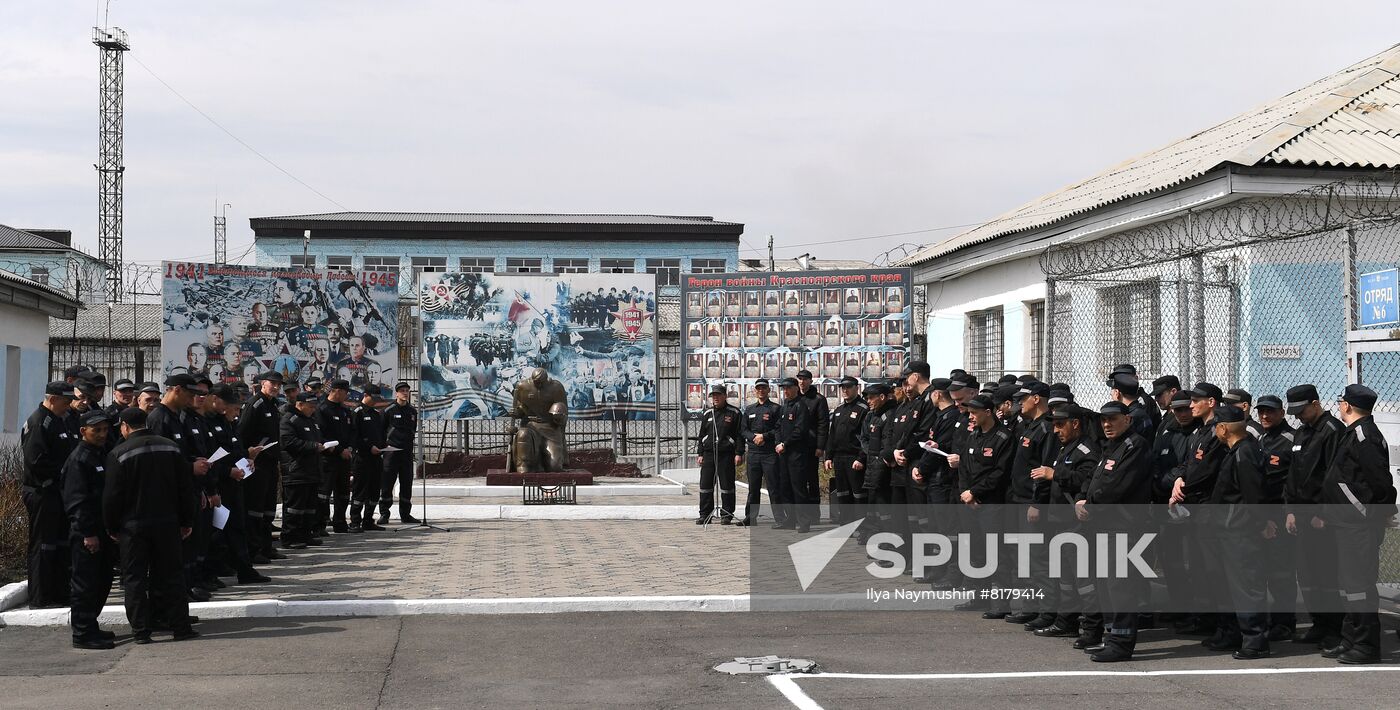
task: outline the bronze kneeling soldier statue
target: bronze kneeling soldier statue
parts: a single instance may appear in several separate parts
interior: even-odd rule
[[[569,464],[564,434],[567,417],[567,397],[564,387],[557,381],[551,380],[544,368],[536,368],[528,379],[521,381],[515,388],[510,417],[512,422],[507,431],[511,441],[507,470],[525,473],[563,471]]]

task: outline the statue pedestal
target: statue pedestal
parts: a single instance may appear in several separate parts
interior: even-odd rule
[[[594,477],[592,473],[586,470],[578,469],[573,469],[557,472],[541,472],[525,474],[514,472],[509,472],[503,469],[488,469],[486,473],[486,485],[495,486],[523,486],[527,477],[531,484],[551,486],[571,482],[577,485],[593,485]]]

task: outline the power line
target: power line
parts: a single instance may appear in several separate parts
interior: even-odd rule
[[[350,211],[347,207],[313,187],[284,168],[226,128],[211,116],[193,103],[157,74],[133,53],[131,57],[134,61],[168,90],[206,120],[236,142],[244,147],[272,167],[294,181],[325,200],[345,211]]]

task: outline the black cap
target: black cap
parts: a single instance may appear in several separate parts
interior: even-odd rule
[[[139,390],[140,393],[149,393],[160,394],[161,392],[160,386],[153,382],[147,382],[142,384]]]
[[[1164,375],[1153,380],[1152,385],[1151,396],[1156,397],[1171,389],[1181,389],[1180,379],[1174,375]]]
[[[860,384],[859,380],[853,377],[848,376],[842,378],[839,383],[840,387],[844,388],[849,387],[858,387]]]
[[[1173,409],[1186,408],[1191,406],[1191,399],[1189,391],[1182,390],[1177,392],[1169,403],[1169,408]]]
[[[967,375],[962,375],[951,378],[948,388],[950,392],[965,389],[979,389],[979,384],[975,378]]]
[[[80,419],[80,426],[85,427],[91,427],[100,424],[111,424],[111,418],[105,410],[97,409],[93,409],[83,413]]]
[[[936,391],[941,391],[945,392],[949,390],[951,385],[951,380],[948,378],[935,378],[930,381],[930,389]]]
[[[1124,372],[1114,374],[1107,383],[1110,388],[1119,390],[1123,395],[1131,397],[1136,396],[1141,392],[1140,382],[1135,375]]]
[[[118,419],[121,424],[125,424],[133,428],[139,429],[145,427],[147,418],[147,413],[138,407],[133,407],[124,408],[118,415]]]
[[[319,387],[323,385],[321,379],[315,377],[311,377],[305,381],[304,386],[308,388],[312,388]]]
[[[968,374],[965,369],[957,368],[953,368],[950,372],[949,378],[954,379],[965,376]]]
[[[296,402],[314,402],[319,401],[320,397],[317,393],[304,391],[296,394],[295,399]]]
[[[863,396],[868,397],[880,395],[888,395],[892,391],[889,385],[877,382],[867,385],[862,392]]]
[[[753,384],[754,387],[770,387],[769,381],[765,378],[758,378]]]
[[[1278,397],[1274,395],[1263,395],[1257,399],[1254,405],[1256,409],[1266,409],[1283,410],[1283,405],[1282,400]]]
[[[1069,403],[1063,406],[1055,408],[1049,415],[1052,421],[1062,421],[1082,418],[1084,413],[1082,409],[1075,404]]]
[[[782,379],[778,383],[780,387],[794,387],[798,386],[797,380],[791,377],[786,377]]]
[[[382,395],[382,389],[380,385],[373,383],[368,383],[362,389],[362,395],[378,397]]]
[[[202,373],[195,376],[195,385],[202,385],[206,387],[212,387],[214,383],[212,381],[207,375]]]
[[[1122,363],[1115,366],[1110,372],[1110,376],[1117,374],[1129,374],[1135,376],[1137,375],[1137,370],[1136,366],[1130,363]]]
[[[240,399],[239,391],[232,385],[225,383],[221,383],[212,387],[209,394],[214,397],[227,403],[238,403]]]
[[[1099,414],[1109,416],[1114,415],[1127,415],[1131,412],[1128,407],[1120,402],[1114,401],[1106,403],[1099,408]]]
[[[1015,398],[1020,389],[1014,382],[997,385],[993,390],[992,395],[995,402],[999,403],[1011,400]]]
[[[163,384],[167,387],[176,387],[193,388],[197,383],[196,379],[191,375],[183,373],[176,373],[167,377]]]
[[[907,377],[911,374],[918,374],[927,380],[930,376],[931,370],[929,365],[926,361],[920,360],[909,360],[901,373],[901,378]]]
[[[1033,396],[1047,397],[1051,391],[1049,385],[1042,382],[1034,381],[1024,384],[1017,394],[1020,396]]]
[[[106,377],[102,373],[92,370],[88,370],[78,376],[78,384],[95,388],[98,387],[107,387],[107,382]]]
[[[85,365],[78,364],[80,365],[74,365],[69,367],[64,370],[64,378],[76,377],[91,369]]]
[[[408,382],[401,382],[396,383],[394,390],[396,391],[407,390],[411,390],[411,386]]]
[[[1377,393],[1371,389],[1363,385],[1357,384],[1350,384],[1345,388],[1341,399],[1352,406],[1364,410],[1369,411],[1373,409],[1378,397]]]
[[[117,391],[126,391],[135,389],[135,384],[129,379],[124,378],[116,380],[112,388]]]
[[[1320,400],[1316,387],[1311,384],[1303,384],[1289,388],[1286,392],[1286,410],[1288,414],[1297,415],[1311,402]]]
[[[1243,410],[1231,405],[1218,405],[1214,410],[1214,418],[1216,423],[1237,423],[1245,421],[1246,416]]]
[[[728,390],[724,384],[713,384],[710,388],[710,395],[723,395],[727,396]]]
[[[1253,399],[1252,395],[1248,391],[1238,388],[1234,388],[1229,390],[1221,397],[1222,401],[1232,404],[1251,403]]]
[[[980,394],[973,397],[966,402],[965,406],[970,409],[980,409],[985,410],[992,409],[994,405],[991,399],[984,395]]]
[[[283,382],[284,378],[280,371],[274,370],[268,370],[257,377],[258,381],[271,381],[279,384]]]
[[[330,390],[350,390],[350,384],[347,380],[341,379],[331,381]]]
[[[62,381],[55,381],[47,384],[45,390],[46,396],[61,396],[71,398],[75,397],[74,386]]]
[[[809,370],[804,369],[797,371],[796,377],[799,379],[813,379],[813,374]]]
[[[1221,389],[1217,386],[1208,382],[1199,382],[1187,393],[1193,398],[1213,398],[1219,401],[1223,395]]]

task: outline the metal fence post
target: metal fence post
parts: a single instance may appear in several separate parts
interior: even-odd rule
[[[1191,339],[1193,381],[1201,381],[1206,379],[1205,311],[1205,283],[1203,257],[1198,254],[1191,258],[1191,277],[1194,294],[1193,295],[1191,326],[1186,337]]]
[[[1042,352],[1042,371],[1037,374],[1044,382],[1054,382],[1053,372],[1054,358],[1054,337],[1055,323],[1058,313],[1056,307],[1056,278],[1046,278],[1045,314],[1041,346]]]

